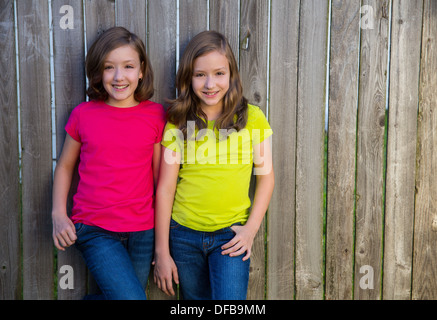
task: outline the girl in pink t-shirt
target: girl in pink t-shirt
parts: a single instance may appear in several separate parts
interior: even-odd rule
[[[108,299],[146,299],[145,290],[153,256],[154,236],[154,193],[161,155],[160,143],[165,121],[165,114],[162,105],[149,101],[153,94],[153,74],[142,40],[121,26],[106,30],[91,47],[86,58],[86,69],[89,85],[87,93],[91,100],[79,105],[73,110],[65,128],[67,133],[62,152],[55,170],[53,190],[53,205],[52,212],[54,245],[61,251],[75,243],[103,294],[96,297]],[[67,216],[66,204],[74,170],[78,161],[79,183],[74,197],[71,217]]]

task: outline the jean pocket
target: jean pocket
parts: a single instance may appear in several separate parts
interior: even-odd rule
[[[170,222],[170,229],[175,229],[180,227],[180,224],[175,221],[176,220],[171,219]]]
[[[76,223],[75,226],[76,232],[76,236],[78,237],[82,232],[83,234],[84,228],[85,230],[86,225],[82,223]]]

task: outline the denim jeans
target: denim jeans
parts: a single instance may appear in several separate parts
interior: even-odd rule
[[[125,232],[121,233],[108,231],[98,227],[78,223],[75,225],[77,234],[76,246],[82,254],[88,268],[92,274],[100,289],[103,295],[97,296],[90,296],[84,297],[89,299],[128,300],[145,300],[146,296],[145,291],[153,257],[154,245],[154,229],[136,232]]]
[[[244,255],[233,257],[226,255],[222,255],[222,251],[221,246],[228,242],[235,236],[235,232],[229,227],[212,232],[201,232],[190,229],[179,224],[172,219],[170,226],[170,244],[171,254],[177,266],[180,286],[180,293],[183,299],[192,300],[201,300],[205,299],[222,300],[245,300],[247,296],[247,289],[248,285],[250,260],[242,261]]]

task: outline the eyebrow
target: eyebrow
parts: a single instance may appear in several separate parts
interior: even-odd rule
[[[130,60],[125,60],[120,63],[131,63],[136,62],[135,59],[128,59]],[[109,60],[105,60],[104,63],[114,63],[113,61]]]
[[[215,69],[212,71],[227,70],[227,68],[225,67],[220,67]],[[203,70],[201,69],[195,69],[192,71],[197,72],[203,72]]]

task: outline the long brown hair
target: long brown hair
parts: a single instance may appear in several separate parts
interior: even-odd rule
[[[223,99],[223,110],[221,115],[216,119],[215,128],[220,129],[234,129],[238,131],[244,128],[247,122],[247,100],[243,95],[243,91],[236,61],[234,55],[226,37],[220,33],[215,31],[204,31],[194,36],[187,46],[180,61],[176,79],[176,86],[178,93],[178,98],[169,101],[170,105],[167,111],[167,119],[182,131],[185,137],[187,136],[187,121],[194,121],[197,129],[203,129],[207,127],[205,120],[208,116],[201,110],[199,99],[194,92],[192,88],[192,81],[195,59],[213,51],[217,51],[224,54],[229,62],[230,76],[229,88]]]
[[[105,31],[93,44],[88,51],[86,59],[86,73],[89,80],[89,86],[87,90],[87,94],[91,99],[104,100],[108,99],[108,94],[104,88],[102,81],[105,60],[107,55],[113,50],[125,45],[130,45],[138,53],[140,60],[143,79],[139,82],[134,94],[134,98],[138,101],[148,100],[152,97],[154,92],[153,83],[153,71],[149,60],[147,56],[144,44],[138,36],[122,27],[112,27]]]

